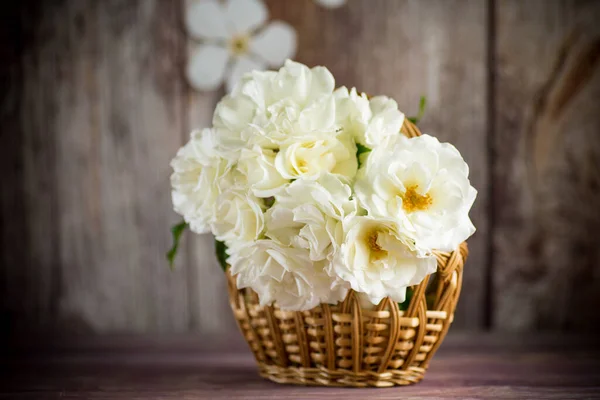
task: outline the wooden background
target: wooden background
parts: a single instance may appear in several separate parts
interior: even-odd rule
[[[0,148],[1,184],[0,207],[2,331],[151,332],[180,332],[192,330],[215,335],[236,329],[229,313],[223,276],[213,256],[212,238],[187,236],[174,273],[166,266],[164,254],[170,244],[169,226],[178,220],[170,205],[169,162],[192,128],[209,125],[213,108],[223,92],[193,92],[182,76],[189,46],[183,27],[183,0],[66,0],[10,2],[3,6],[0,33]],[[472,183],[480,192],[471,216],[478,230],[470,242],[471,253],[454,329],[538,330],[543,329],[575,330],[591,328],[600,322],[600,36],[600,2],[567,0],[350,0],[344,8],[325,10],[309,0],[268,2],[273,18],[288,21],[299,33],[298,62],[329,67],[340,85],[356,86],[362,91],[393,96],[408,115],[416,113],[419,95],[427,95],[428,106],[422,129],[458,146],[470,166]]]

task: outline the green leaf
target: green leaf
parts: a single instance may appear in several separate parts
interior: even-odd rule
[[[417,124],[422,118],[424,114],[427,102],[425,96],[421,96],[420,99],[419,106],[419,110],[417,116],[413,117],[408,117],[408,120],[415,124]]]
[[[398,303],[400,310],[405,311],[407,310],[409,306],[414,294],[414,290],[412,287],[408,287],[406,291],[406,294],[405,301],[401,303]]]
[[[218,260],[224,272],[227,268],[227,260],[228,256],[226,252],[227,251],[227,247],[225,243],[215,239],[215,252]]]
[[[181,222],[171,227],[171,231],[173,239],[173,244],[170,250],[166,253],[166,257],[169,263],[170,268],[173,269],[174,265],[174,260],[178,250],[180,242],[181,237],[183,233],[188,226],[188,225],[185,221],[181,221]]]
[[[367,153],[371,151],[371,149],[359,143],[356,143],[357,148],[356,155],[358,163],[358,167],[360,168],[361,164],[361,155]]]

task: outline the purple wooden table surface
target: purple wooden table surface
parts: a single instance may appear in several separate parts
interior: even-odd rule
[[[585,399],[600,398],[600,349],[592,337],[542,335],[538,336],[450,334],[434,359],[423,381],[414,386],[380,389],[348,389],[292,386],[272,383],[258,376],[252,356],[239,337],[215,339],[198,336],[151,337],[147,336],[103,336],[90,338],[52,339],[21,339],[20,343],[13,343],[1,362],[4,370],[0,379],[0,398],[13,399],[239,399],[247,398],[270,399],[294,399],[299,398],[322,399],[344,398],[349,399],[395,399],[400,398],[423,399],[447,398],[540,399]]]

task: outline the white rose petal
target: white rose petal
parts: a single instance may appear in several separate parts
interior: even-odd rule
[[[252,149],[243,149],[237,165],[238,170],[246,177],[247,181],[255,196],[264,198],[273,196],[281,190],[289,181],[280,174],[274,166],[276,153],[272,150],[268,149],[264,149],[255,145]]]
[[[358,174],[355,189],[360,204],[368,211],[369,215],[394,219],[417,243],[419,247],[449,251],[455,250],[459,244],[473,234],[475,229],[469,218],[468,213],[478,192],[470,185],[468,178],[468,167],[455,147],[449,144],[443,143],[428,135],[409,139],[399,134],[386,148],[378,148],[369,154],[367,161]]]
[[[325,261],[315,262],[310,259],[308,250],[284,246],[271,240],[260,240],[246,246],[237,248],[230,252],[229,262],[231,266],[230,272],[237,278],[237,287],[242,288],[250,287],[258,294],[261,305],[270,305],[274,303],[282,309],[299,311],[313,308],[321,303],[335,304],[343,299],[347,292],[347,287],[327,274],[324,267]]]
[[[292,183],[282,192],[275,196],[275,204],[266,213],[266,236],[282,245],[309,250],[310,259],[316,261],[332,259],[343,239],[342,221],[345,217],[356,214],[356,201],[350,200],[351,192],[350,187],[342,182],[335,176],[327,174],[320,177],[318,181],[297,180]]]
[[[333,264],[333,270],[340,278],[349,283],[352,289],[358,292],[364,293],[373,304],[378,304],[384,297],[389,297],[396,302],[404,302],[407,286],[418,284],[429,274],[435,272],[437,263],[435,257],[430,255],[420,256],[415,249],[411,239],[403,236],[394,222],[363,216],[353,216],[344,221],[345,240]]]
[[[369,100],[363,92],[360,96],[354,88],[349,91],[345,86],[335,91],[336,104],[339,110],[338,115],[338,119],[344,130],[352,134],[357,142],[369,148],[373,148],[386,143],[388,138],[398,135],[404,121],[404,114],[399,111],[397,104],[394,100],[384,96],[380,96],[374,97]]]
[[[276,157],[275,161],[275,165],[280,174],[287,179],[308,178],[315,178],[326,172],[336,174],[346,178],[351,179],[355,176],[357,170],[356,147],[353,141],[348,137],[341,135],[339,137],[319,138],[306,138],[282,147]]]
[[[329,71],[323,67],[315,67],[311,69],[304,65],[293,61],[287,60],[284,65],[277,73],[271,87],[273,95],[271,99],[271,104],[286,98],[289,98],[299,105],[305,107],[320,96],[332,94],[335,86],[335,80]]]
[[[283,68],[276,72],[266,72],[254,71],[244,76],[228,96],[217,105],[213,119],[213,125],[218,128],[227,130],[231,134],[223,145],[235,153],[245,146],[258,145],[265,148],[275,149],[286,143],[292,143],[300,138],[315,136],[336,136],[336,105],[333,97],[334,79],[326,68],[320,67],[310,68],[288,60]]]
[[[225,242],[230,246],[235,246],[241,243],[249,243],[259,238],[264,226],[263,202],[259,199],[242,188],[233,186],[224,191],[217,197],[214,209],[214,220],[211,226],[213,232],[218,240]]]
[[[175,211],[184,217],[185,221],[189,223],[192,230],[197,233],[209,233],[209,225],[214,218],[213,208],[220,193],[233,184],[233,177],[229,163],[225,160],[216,156],[214,149],[214,130],[205,129],[201,131],[194,131],[189,142],[179,150],[176,157],[172,160],[171,165],[174,171],[171,176],[172,198]]]

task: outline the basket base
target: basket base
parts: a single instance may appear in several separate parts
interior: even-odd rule
[[[277,383],[313,386],[344,387],[381,387],[404,386],[417,383],[424,377],[425,369],[417,367],[411,367],[406,370],[395,370],[382,373],[367,371],[355,372],[343,369],[331,370],[323,368],[283,367],[273,365],[259,364],[260,375],[265,378]]]

